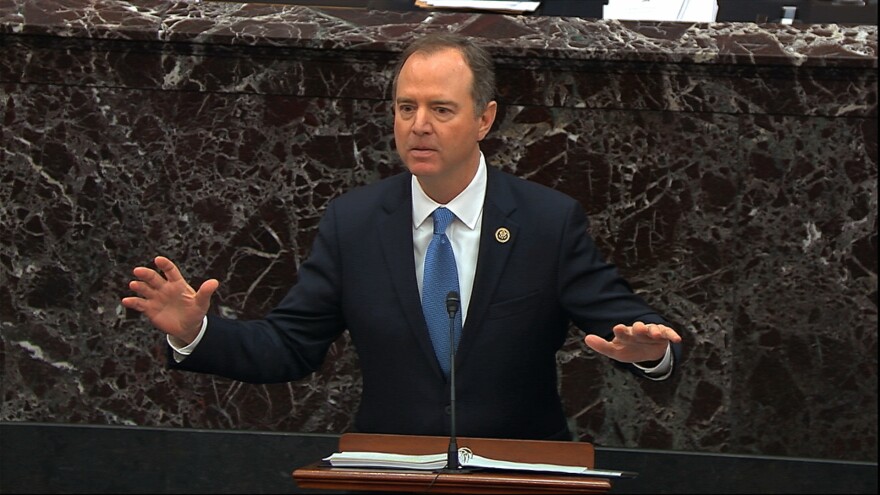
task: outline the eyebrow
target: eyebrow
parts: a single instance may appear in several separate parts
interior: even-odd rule
[[[429,101],[430,106],[449,106],[458,108],[459,104],[451,100],[442,100],[438,99]],[[410,103],[415,103],[415,99],[402,97],[396,100],[395,104]]]

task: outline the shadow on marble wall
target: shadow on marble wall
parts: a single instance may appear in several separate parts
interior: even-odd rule
[[[340,433],[347,430],[361,390],[356,356],[347,337],[335,343],[322,370],[302,383],[259,386],[164,370],[164,339],[143,319],[120,306],[132,268],[161,253],[177,260],[194,285],[211,276],[222,281],[213,310],[241,318],[259,317],[285,294],[309,248],[325,204],[340,192],[400,171],[392,142],[388,96],[390,63],[407,36],[439,25],[480,32],[499,59],[500,116],[484,147],[492,164],[576,196],[590,215],[596,241],[646,299],[685,332],[685,361],[678,376],[661,384],[637,380],[589,353],[574,329],[558,358],[566,407],[578,436],[599,446],[877,461],[877,272],[876,26],[839,32],[823,28],[665,26],[491,16],[358,13],[292,8],[146,3],[133,13],[112,2],[79,2],[84,13],[117,12],[116,21],[99,24],[61,22],[28,2],[0,2],[0,103],[3,109],[0,250],[2,421]],[[867,62],[834,57],[827,40],[842,37],[874,54]],[[717,47],[716,60],[698,63],[684,38]],[[774,53],[736,54],[734,46],[776,46],[785,47]]]

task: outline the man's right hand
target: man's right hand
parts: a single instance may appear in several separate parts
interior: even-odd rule
[[[130,288],[138,296],[125,297],[121,301],[124,307],[144,313],[155,327],[188,345],[196,338],[200,331],[203,320],[209,309],[211,297],[220,285],[217,279],[209,279],[202,284],[197,292],[186,282],[175,265],[167,258],[158,255],[153,262],[161,272],[145,267],[135,267],[132,274],[137,278],[129,283]]]

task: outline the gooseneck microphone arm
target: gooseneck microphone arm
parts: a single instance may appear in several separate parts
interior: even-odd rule
[[[450,291],[447,295],[446,300],[446,305],[449,318],[449,329],[451,349],[450,356],[450,406],[451,410],[450,425],[450,440],[447,455],[447,463],[446,470],[457,470],[460,468],[456,435],[456,411],[455,370],[455,356],[456,352],[455,337],[455,317],[460,307],[460,298],[458,292],[454,291]]]

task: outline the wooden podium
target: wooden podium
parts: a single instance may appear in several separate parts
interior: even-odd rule
[[[575,475],[529,472],[480,471],[453,473],[430,471],[331,467],[320,461],[292,471],[292,475],[298,486],[305,489],[322,489],[340,491],[414,492],[423,493],[487,493],[510,494],[543,493],[606,493],[612,485],[609,479]],[[458,448],[468,447],[476,454],[495,459],[524,462],[575,465],[594,468],[594,450],[592,444],[575,442],[498,439],[457,437]],[[386,435],[347,433],[340,438],[338,450],[342,452],[365,451],[405,454],[434,454],[447,452],[449,437],[432,436]]]

